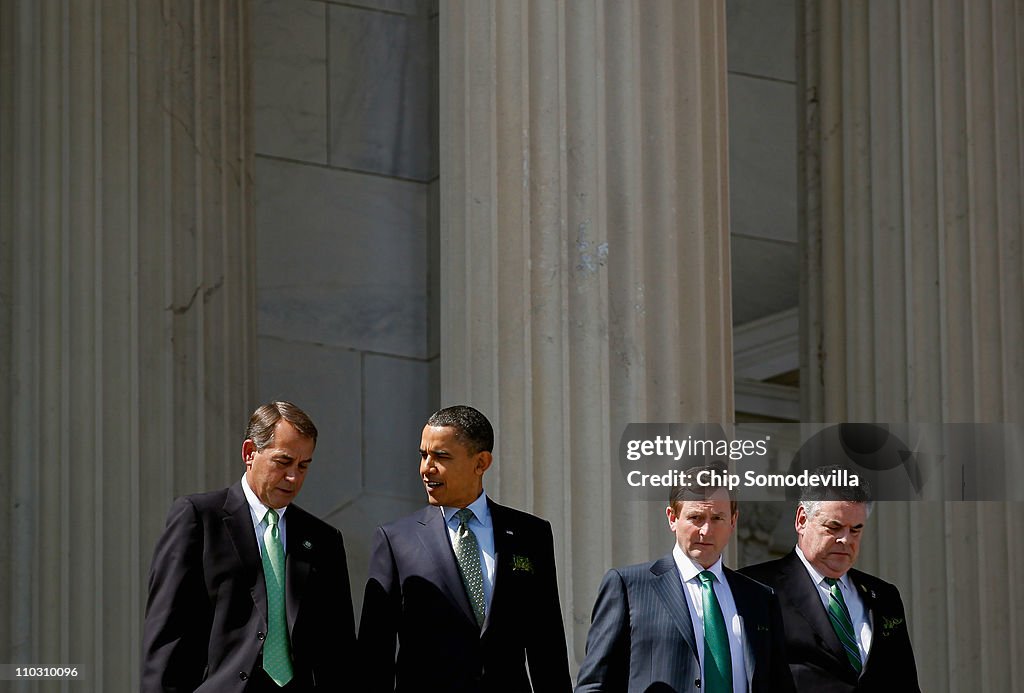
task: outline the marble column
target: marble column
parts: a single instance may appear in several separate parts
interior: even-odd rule
[[[451,0],[441,2],[441,404],[468,402],[490,414],[498,430],[497,466],[488,474],[488,490],[502,502],[537,513],[553,523],[570,654],[582,658],[596,587],[607,567],[659,556],[671,547],[661,504],[622,499],[612,478],[621,433],[628,422],[728,421],[733,408],[726,130],[725,2],[704,0],[536,2]]]
[[[243,1],[15,0],[0,6],[0,94],[3,110],[0,126],[0,377],[0,481],[9,493],[0,513],[0,661],[15,664],[77,665],[84,681],[64,684],[17,682],[13,690],[137,690],[140,638],[152,547],[173,496],[222,485],[241,473],[238,451],[241,431],[253,402],[254,303],[250,212],[250,146],[247,8]]]
[[[806,275],[802,300],[804,421],[1024,422],[1024,281],[1022,277],[1022,54],[1019,36],[1024,29],[1019,4],[1011,0],[887,2],[802,2],[803,222]],[[1024,685],[1024,599],[1016,585],[1024,567],[1024,523],[1018,510],[1001,503],[882,503],[864,541],[863,566],[900,585],[906,602],[924,691],[1021,690]]]

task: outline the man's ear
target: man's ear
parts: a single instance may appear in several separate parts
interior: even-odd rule
[[[798,504],[794,522],[794,527],[798,535],[801,534],[807,523],[807,516],[802,505]]]
[[[677,520],[677,516],[672,506],[670,505],[666,507],[666,515],[668,522],[670,531],[674,531],[674,524]]]
[[[475,456],[476,467],[475,468],[477,473],[482,476],[492,464],[493,460],[493,456],[491,452],[487,451],[480,451]]]
[[[251,439],[246,439],[242,445],[241,453],[244,464],[247,468],[251,466],[251,464],[255,457],[256,451],[256,447],[254,443]]]

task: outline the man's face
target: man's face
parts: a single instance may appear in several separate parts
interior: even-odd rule
[[[798,534],[798,544],[806,559],[825,577],[838,578],[845,574],[856,561],[863,527],[867,517],[867,507],[865,503],[842,501],[825,501],[820,504],[819,509],[813,517],[808,517],[802,506],[798,506],[795,521],[795,527]]]
[[[730,514],[730,500],[727,492],[723,489],[719,489],[706,499],[685,500],[676,504],[678,514],[671,505],[666,510],[669,526],[674,533],[679,546],[690,558],[704,568],[709,568],[719,559],[735,528],[738,514]]]
[[[246,478],[250,487],[263,504],[270,508],[278,509],[291,503],[301,488],[316,445],[313,440],[300,434],[296,428],[282,418],[275,426],[273,440],[262,450],[257,450],[251,438],[243,442],[242,455],[247,469]]]
[[[457,439],[455,427],[435,427],[427,425],[423,429],[420,446],[420,474],[431,505],[463,508],[475,501],[482,491],[482,477],[492,461],[491,453],[486,451],[470,454],[467,446]]]

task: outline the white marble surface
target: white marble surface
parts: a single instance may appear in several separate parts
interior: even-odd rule
[[[797,244],[752,238],[732,234],[731,246],[733,325],[739,325],[764,316],[797,306],[799,301],[799,270]]]
[[[415,497],[423,494],[418,468],[420,463],[418,452],[421,431],[428,417],[439,408],[436,389],[431,390],[431,370],[437,370],[437,360],[430,362],[367,354],[364,358],[364,419],[363,437],[366,456],[363,475],[365,488],[370,492]]]
[[[256,159],[256,206],[259,328],[261,335],[295,339],[416,358],[427,358],[427,185],[266,159]]]
[[[412,15],[436,14],[438,10],[437,0],[326,0],[331,4],[358,7],[385,12]]]
[[[729,71],[794,82],[796,78],[796,59],[795,55],[796,11],[794,0],[727,0],[727,41],[728,51],[727,62]]]
[[[428,201],[428,258],[429,268],[427,285],[428,289],[428,355],[432,358],[440,355],[440,325],[441,321],[440,294],[440,211],[439,180],[436,179],[429,184]]]
[[[362,423],[361,356],[355,351],[297,341],[289,341],[262,336],[258,339],[259,359],[259,402],[283,399],[294,402],[310,416],[318,430],[318,440],[306,482],[300,492],[297,503],[320,517],[359,495],[362,484],[362,459],[360,441]]]
[[[734,234],[793,242],[797,241],[796,87],[790,84],[730,74],[728,78],[730,103],[729,132],[731,229]]]
[[[310,0],[257,0],[252,4],[253,20],[252,54],[253,60],[254,143],[257,153],[310,162],[327,163],[327,85],[326,4]]]
[[[431,114],[436,86],[431,83],[437,79],[436,63],[431,54],[433,43],[430,34],[437,24],[425,16],[410,17],[336,5],[329,6],[330,150],[330,164],[336,167],[424,181],[436,176],[436,117]]]

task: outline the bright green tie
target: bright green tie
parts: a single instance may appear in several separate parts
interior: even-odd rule
[[[273,509],[268,509],[265,519],[268,526],[264,533],[264,548],[262,560],[267,593],[268,617],[268,630],[263,649],[263,669],[278,686],[285,686],[294,677],[290,654],[285,612],[285,558],[278,525],[278,513]]]
[[[859,674],[863,668],[858,647],[848,609],[842,594],[838,580],[826,577],[825,580],[830,588],[828,606],[827,610],[833,627],[843,647],[848,660],[853,669]]]
[[[710,571],[705,570],[698,574],[702,584],[702,598],[704,637],[704,690],[708,693],[732,693],[731,659],[727,627],[714,588],[715,575]]]
[[[469,508],[463,508],[454,515],[459,521],[459,526],[456,532],[455,544],[454,548],[459,568],[463,582],[471,603],[478,626],[482,626],[485,615],[485,605],[483,587],[483,578],[481,568],[478,541],[467,523],[475,516]]]

